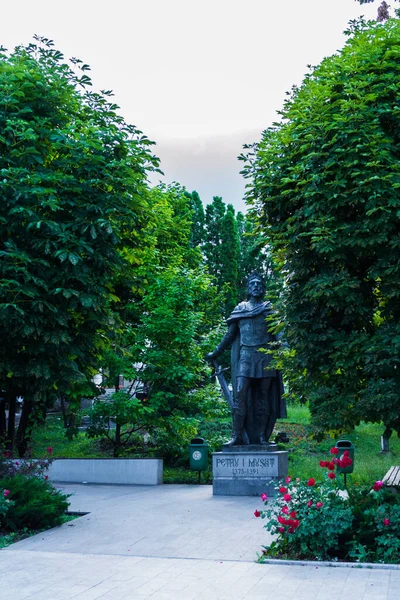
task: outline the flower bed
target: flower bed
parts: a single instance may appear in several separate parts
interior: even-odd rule
[[[269,503],[264,493],[262,499],[267,507],[263,511],[255,511],[255,516],[266,520],[265,528],[271,533],[276,535],[276,539],[268,547],[264,547],[263,556],[284,559],[382,563],[400,563],[400,494],[391,489],[385,487],[381,481],[377,481],[371,486],[362,486],[350,485],[345,488],[336,476],[335,469],[339,472],[352,464],[347,450],[340,458],[335,457],[330,460],[320,462],[320,467],[327,470],[320,481],[310,477],[307,481],[288,477],[278,486],[278,493],[276,501]],[[337,456],[337,449],[333,448],[331,453]]]

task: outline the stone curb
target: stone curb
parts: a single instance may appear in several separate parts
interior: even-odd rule
[[[302,561],[278,559],[270,559],[266,558],[259,561],[259,564],[301,566],[330,567],[334,568],[341,567],[357,569],[368,568],[373,569],[400,570],[400,564],[371,563],[362,563],[322,561]]]

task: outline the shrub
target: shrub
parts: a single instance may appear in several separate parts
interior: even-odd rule
[[[278,537],[264,551],[264,555],[292,559],[329,560],[340,560],[361,562],[398,563],[400,559],[400,494],[384,486],[380,480],[369,486],[351,486],[344,490],[332,470],[351,464],[351,458],[343,456],[339,458],[320,462],[320,466],[327,469],[323,481],[292,479],[288,477],[279,484],[276,502],[270,505],[264,493],[262,498],[268,507],[263,511],[255,511],[255,517],[268,518],[265,528]],[[347,464],[343,465],[344,458]]]
[[[262,518],[268,518],[265,528],[273,534],[278,534],[278,537],[267,550],[268,555],[292,558],[307,558],[313,560],[322,560],[329,559],[333,553],[338,552],[340,535],[350,529],[353,519],[351,508],[340,493],[335,483],[329,479],[317,485],[314,479],[293,482],[288,478],[279,488],[279,495],[275,503],[260,514]]]
[[[10,491],[11,490],[5,489],[1,489],[0,487],[0,529],[2,529],[4,525],[6,515],[10,508],[13,504],[12,500],[9,499]]]
[[[19,474],[6,477],[0,480],[0,489],[5,488],[10,492],[7,498],[13,502],[9,504],[8,509],[4,516],[4,528],[10,531],[14,531],[26,528],[31,530],[46,529],[62,524],[62,518],[69,507],[68,496],[56,489],[45,479]]]

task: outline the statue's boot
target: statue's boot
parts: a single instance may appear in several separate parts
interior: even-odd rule
[[[234,429],[233,438],[228,442],[224,445],[230,446],[239,445],[245,445],[249,442],[245,442],[243,434],[244,426],[245,416],[235,414],[233,419]]]
[[[272,414],[267,416],[266,426],[264,430],[264,439],[269,440],[273,432],[277,419],[276,415]]]
[[[268,419],[269,415],[267,414],[262,414],[259,419],[261,432],[259,436],[258,437],[258,444],[261,445],[268,445],[269,435],[265,435],[267,434],[266,430],[268,422]]]

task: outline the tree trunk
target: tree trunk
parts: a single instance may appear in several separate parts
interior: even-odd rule
[[[16,403],[16,390],[11,390],[8,394],[8,400],[9,412],[8,419],[7,438],[6,445],[8,450],[12,452],[15,438],[15,425]]]
[[[63,424],[65,429],[67,429],[68,425],[68,421],[67,408],[65,400],[65,396],[62,394],[61,393],[60,400],[61,408],[63,420]]]
[[[21,417],[16,437],[16,443],[19,457],[22,458],[25,456],[30,440],[31,436],[30,423],[30,417],[32,412],[33,406],[33,400],[24,396],[23,408],[22,409]]]
[[[115,438],[114,451],[113,456],[114,454],[114,458],[117,458],[119,456],[119,452],[121,445],[121,425],[117,423],[116,426]]]
[[[6,402],[5,397],[1,397],[0,400],[0,440],[4,440],[6,436],[6,415],[5,411],[6,407]]]

